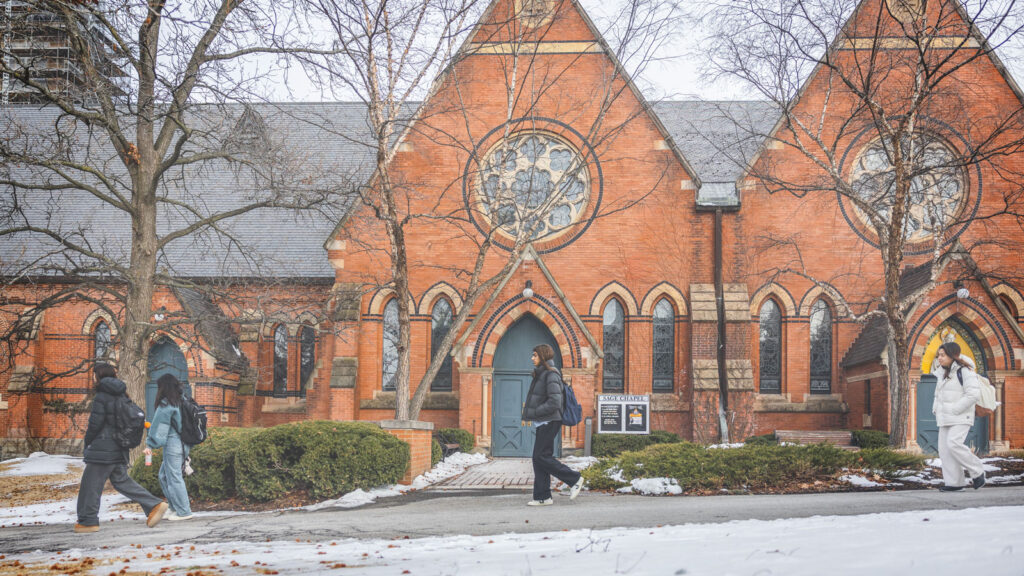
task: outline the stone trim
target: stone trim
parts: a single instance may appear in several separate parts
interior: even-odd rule
[[[657,412],[686,412],[690,411],[690,403],[676,394],[670,393],[652,393],[650,397],[651,401],[651,410]]]
[[[459,410],[459,399],[457,394],[453,392],[428,392],[424,401],[422,408],[424,410]],[[360,409],[383,409],[394,410],[397,405],[397,397],[396,392],[390,391],[379,391],[374,391],[374,398],[364,399],[360,399]]]
[[[736,360],[726,360],[727,381],[729,390],[738,391],[750,391],[754,390],[754,379],[753,375],[752,364],[749,359],[738,359]]]
[[[16,365],[10,377],[7,389],[10,392],[27,392],[31,384],[34,372],[34,365]]]
[[[801,413],[833,413],[844,414],[849,412],[849,406],[842,400],[842,396],[838,394],[826,395],[808,395],[805,402],[792,402],[787,395],[755,394],[754,412]]]
[[[306,413],[306,402],[305,398],[300,398],[291,397],[287,398],[268,398],[263,404],[261,408],[261,412],[266,413]]]
[[[691,304],[691,321],[696,322],[718,322],[717,306],[715,294],[715,289],[713,284],[692,284],[690,288]]]
[[[361,292],[359,284],[338,282],[332,287],[332,301],[330,307],[330,319],[335,322],[350,321],[359,321],[359,310],[361,299]]]
[[[335,389],[352,389],[356,387],[358,371],[358,358],[354,357],[335,357],[332,362],[332,369],[330,381],[330,388]]]
[[[457,315],[464,304],[461,296],[457,290],[449,284],[445,282],[438,282],[427,291],[421,298],[418,313],[421,315],[428,316],[432,315],[433,307],[439,297],[446,296],[452,307],[452,311],[453,315]]]
[[[631,292],[623,285],[617,281],[613,281],[606,285],[596,294],[591,303],[590,312],[590,316],[603,316],[605,304],[610,297],[617,296],[623,305],[626,316],[634,316],[638,314],[638,309],[636,301]]]
[[[433,430],[435,425],[431,422],[425,421],[399,420],[383,420],[379,422],[379,426],[385,430]]]
[[[749,298],[746,284],[725,284],[723,288],[723,295],[725,311],[725,318],[726,322],[750,322],[750,317],[748,313],[749,309]]]
[[[832,309],[834,319],[844,317],[848,315],[848,308],[843,297],[834,287],[827,285],[816,285],[803,296],[800,306],[800,316],[809,317],[811,313],[811,308],[814,302],[818,299],[824,297]]]
[[[750,307],[749,311],[751,317],[759,317],[761,308],[767,298],[774,295],[776,302],[780,305],[783,317],[791,317],[795,315],[797,310],[796,304],[792,296],[780,285],[776,283],[771,283],[765,285],[758,289],[750,300]]]
[[[661,282],[652,288],[645,297],[641,305],[640,314],[646,316],[651,316],[655,305],[657,301],[664,297],[673,302],[677,316],[688,316],[688,308],[686,299],[678,289],[667,282]]]
[[[694,390],[719,390],[718,367],[718,361],[714,359],[695,359],[693,362],[693,384]]]

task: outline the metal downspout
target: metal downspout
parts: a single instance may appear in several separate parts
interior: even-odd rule
[[[729,444],[728,409],[728,382],[726,362],[726,349],[727,337],[723,277],[723,236],[722,232],[723,212],[719,207],[715,210],[714,227],[714,281],[717,315],[717,327],[718,331],[717,348],[717,361],[720,396],[719,407],[720,442]]]

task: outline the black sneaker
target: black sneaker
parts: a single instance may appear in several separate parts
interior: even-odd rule
[[[939,491],[948,492],[956,491],[960,491],[964,489],[964,486],[954,486],[944,485],[939,487]]]
[[[986,484],[986,478],[984,473],[977,477],[972,480],[972,485],[974,489],[978,489]]]

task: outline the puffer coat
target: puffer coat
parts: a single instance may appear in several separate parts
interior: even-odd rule
[[[951,364],[948,376],[945,376],[945,370],[937,362],[931,373],[937,378],[937,382],[932,410],[938,426],[950,426],[962,424],[973,425],[975,414],[974,407],[980,397],[980,386],[973,362],[968,357],[961,355],[960,360]],[[962,386],[957,374],[960,369],[963,381]]]
[[[115,425],[114,416],[114,405],[117,398],[126,394],[126,383],[116,378],[108,377],[100,380],[97,386],[97,393],[93,400],[84,441],[85,447],[83,461],[88,464],[128,464],[129,450],[121,447],[114,441],[113,434]]]
[[[522,420],[538,422],[562,421],[562,411],[563,397],[561,376],[555,368],[547,370],[539,368],[534,371],[534,376],[528,392],[522,413]]]

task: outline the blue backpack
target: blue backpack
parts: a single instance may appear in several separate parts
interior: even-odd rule
[[[562,426],[574,426],[579,424],[582,419],[582,407],[578,401],[571,386],[562,379],[563,400],[562,421]]]

